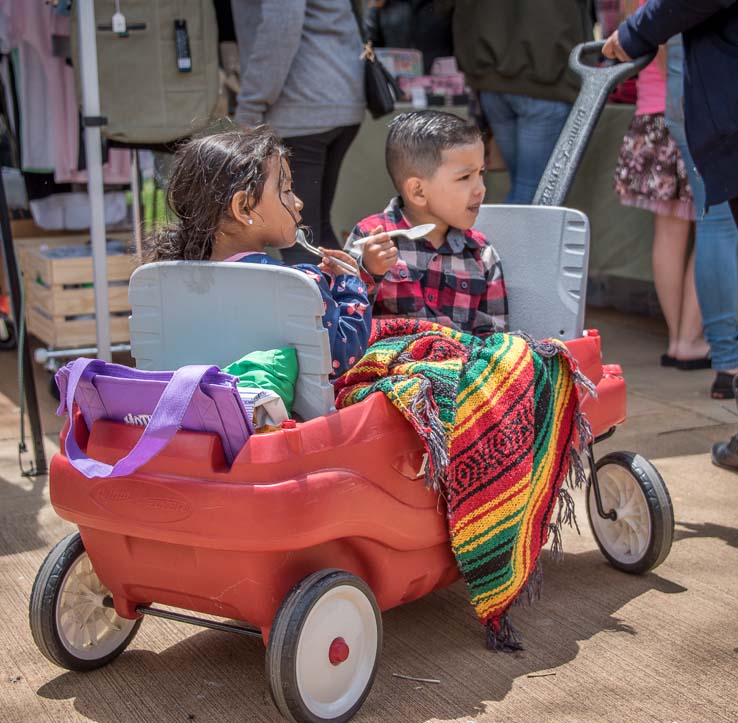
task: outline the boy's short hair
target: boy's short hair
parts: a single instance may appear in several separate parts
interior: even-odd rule
[[[442,162],[442,152],[448,149],[475,143],[481,140],[481,133],[476,125],[452,113],[430,110],[409,112],[399,115],[390,122],[386,146],[386,164],[388,172],[398,192],[406,179],[413,176],[427,178],[433,175]]]

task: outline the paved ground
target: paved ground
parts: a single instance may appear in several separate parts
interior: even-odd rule
[[[587,527],[582,498],[577,496],[582,535],[565,531],[565,560],[558,565],[543,555],[545,582],[542,601],[514,611],[514,621],[525,637],[527,650],[514,656],[488,652],[462,587],[457,585],[386,614],[384,652],[375,685],[356,721],[559,722],[621,721],[646,722],[738,721],[738,475],[711,467],[706,452],[712,441],[728,437],[738,426],[735,404],[714,402],[707,397],[712,373],[663,370],[655,365],[664,343],[661,325],[652,321],[599,312],[590,314],[589,325],[601,328],[607,360],[622,363],[629,383],[629,420],[615,437],[601,444],[598,454],[617,449],[637,450],[654,460],[671,490],[677,524],[672,554],[659,569],[643,577],[624,576],[605,563]],[[211,722],[280,721],[265,691],[262,643],[148,618],[128,651],[109,667],[87,675],[65,672],[48,663],[35,649],[27,625],[27,602],[34,575],[50,546],[69,530],[49,506],[45,478],[21,479],[17,463],[17,399],[14,390],[15,359],[5,352],[0,363],[0,465],[0,687],[0,723],[191,721]],[[57,426],[44,375],[40,372],[50,455]],[[395,678],[392,673],[438,679],[440,684],[426,684]]]

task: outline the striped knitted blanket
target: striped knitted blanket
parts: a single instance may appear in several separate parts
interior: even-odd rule
[[[578,411],[577,383],[592,385],[576,371],[576,365],[562,343],[554,341],[536,342],[521,335],[496,334],[484,340],[424,320],[376,319],[367,352],[354,367],[336,381],[337,408],[349,406],[381,390],[421,436],[428,452],[426,483],[444,493],[451,545],[478,617],[486,625],[488,647],[501,650],[521,649],[520,639],[507,618],[508,609],[522,594],[529,600],[538,595],[541,577],[537,558],[551,534],[554,548],[560,549],[560,526],[573,520],[573,503],[562,483],[570,472],[579,482],[584,478],[576,447],[588,441],[589,433]],[[558,500],[557,520],[552,520]]]

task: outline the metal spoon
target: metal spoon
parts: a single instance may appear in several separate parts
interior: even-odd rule
[[[435,229],[435,224],[429,223],[412,227],[408,229],[397,229],[386,232],[391,238],[394,237],[403,236],[411,240],[415,240],[426,237],[431,232]],[[368,239],[359,239],[353,243],[353,247],[361,247]]]
[[[309,252],[322,258],[327,256],[317,248],[308,242],[302,229],[298,229],[296,232],[296,243],[304,248]],[[352,275],[356,275],[356,269],[352,267],[348,264],[338,259],[331,257],[332,262]]]

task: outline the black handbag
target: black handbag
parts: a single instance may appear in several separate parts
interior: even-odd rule
[[[350,2],[354,13],[364,47],[361,57],[364,61],[364,84],[367,107],[373,118],[377,119],[394,111],[395,104],[401,94],[400,89],[394,78],[375,55],[371,41],[367,38],[362,21],[353,2]]]

